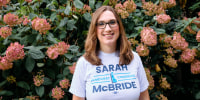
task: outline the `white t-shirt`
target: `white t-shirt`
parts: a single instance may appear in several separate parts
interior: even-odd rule
[[[103,65],[98,66],[90,64],[84,57],[80,57],[80,58],[77,63],[76,66],[72,81],[71,86],[69,91],[73,94],[79,97],[84,97],[88,100],[138,100],[141,92],[145,91],[148,87],[149,85],[148,81],[146,77],[146,74],[144,70],[143,65],[139,56],[136,52],[133,52],[134,56],[134,58],[130,64],[128,65],[124,65],[120,66],[119,63],[119,56],[115,53],[109,53],[111,54],[105,53],[100,51],[98,56],[101,60]]]

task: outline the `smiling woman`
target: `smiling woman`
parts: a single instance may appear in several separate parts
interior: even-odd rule
[[[149,100],[149,96],[147,88],[149,84],[147,80],[146,76],[141,60],[139,56],[136,52],[132,51],[129,43],[126,37],[125,31],[120,18],[112,7],[108,6],[102,6],[95,11],[93,15],[85,45],[85,54],[78,60],[72,81],[71,86],[69,91],[73,94],[73,100],[85,100],[83,99],[92,100]]]

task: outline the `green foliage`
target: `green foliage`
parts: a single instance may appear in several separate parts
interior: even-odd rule
[[[0,51],[1,57],[5,56],[7,48],[11,43],[18,42],[24,46],[25,58],[13,62],[13,68],[6,70],[0,70],[0,96],[7,100],[15,99],[28,100],[27,96],[37,96],[42,100],[53,100],[51,90],[57,86],[59,87],[59,81],[66,78],[71,81],[73,74],[71,73],[69,68],[73,66],[73,65],[84,52],[84,45],[93,12],[102,5],[109,5],[110,0],[38,0],[34,0],[29,3],[24,0],[13,0],[5,7],[0,7],[0,28],[8,25],[3,20],[3,16],[10,12],[16,15],[20,18],[26,15],[30,21],[33,21],[36,17],[47,19],[47,22],[51,24],[51,29],[45,34],[40,34],[38,30],[33,29],[31,22],[26,25],[20,24],[12,27],[12,35],[6,38],[0,38]],[[171,68],[163,63],[164,57],[168,55],[165,51],[166,47],[158,40],[158,44],[155,46],[148,47],[150,51],[150,55],[141,58],[145,68],[149,68],[154,79],[155,87],[151,90],[148,91],[152,100],[158,100],[157,95],[164,94],[169,100],[186,99],[200,99],[200,93],[199,84],[200,82],[199,75],[191,74],[190,64],[186,64],[182,62],[178,62],[178,68]],[[200,30],[198,26],[194,22],[200,23],[196,19],[197,17],[188,18],[188,20],[183,20],[182,11],[177,4],[177,6],[166,10],[166,13],[171,16],[171,21],[166,24],[158,24],[155,15],[151,16],[145,15],[145,11],[142,7],[141,0],[134,0],[137,6],[136,12],[129,13],[128,17],[122,20],[128,40],[134,39],[139,42],[139,43],[132,44],[132,48],[135,52],[137,46],[139,45],[141,37],[140,34],[144,26],[145,27],[151,27],[157,34],[159,40],[159,35],[166,34],[171,38],[174,31],[181,32],[181,34],[189,44],[189,48],[197,48],[197,54],[196,59],[200,60],[200,43],[196,41],[196,34],[191,34],[186,30],[188,25],[192,27],[190,28],[196,32]],[[70,45],[67,52],[63,55],[59,55],[56,59],[50,59],[47,55],[47,49],[55,44],[60,43],[58,42],[64,41]],[[162,77],[167,77],[167,81],[171,84],[171,89],[164,89],[160,87],[159,81]],[[39,75],[44,75],[44,82],[39,86],[35,86],[33,79],[39,72]],[[68,89],[63,89],[66,94],[62,100],[71,100],[71,95],[68,91]],[[177,61],[180,58],[181,50],[173,50],[177,52],[174,57]],[[83,12],[85,3],[91,7],[91,11]],[[189,8],[193,10],[197,9],[199,2],[198,2]],[[158,64],[160,67],[161,71],[157,72],[154,67]],[[145,0],[148,1],[152,1],[156,4],[159,4],[160,0]],[[127,0],[120,0],[121,4]],[[170,0],[163,0],[167,2]]]

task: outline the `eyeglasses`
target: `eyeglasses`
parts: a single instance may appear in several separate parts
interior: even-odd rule
[[[103,29],[105,28],[107,24],[108,24],[110,28],[116,27],[118,24],[119,23],[115,20],[110,20],[110,21],[106,23],[107,22],[101,21],[96,24],[96,25],[98,28]]]

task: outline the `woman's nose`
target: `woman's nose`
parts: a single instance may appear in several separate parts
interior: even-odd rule
[[[108,24],[106,24],[105,29],[105,31],[110,31],[111,29],[110,25]]]

